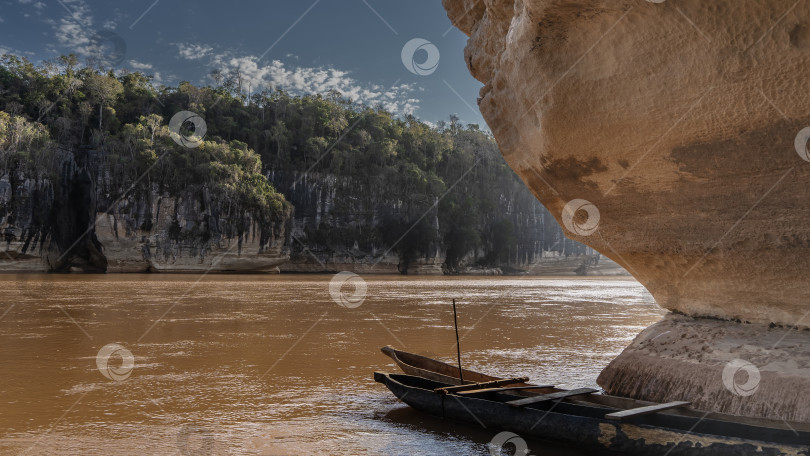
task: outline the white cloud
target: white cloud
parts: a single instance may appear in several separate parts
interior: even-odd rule
[[[47,46],[49,51],[55,53],[64,53],[65,49],[82,57],[92,57],[116,65],[123,59],[126,49],[126,44],[122,38],[108,28],[115,27],[115,22],[107,21],[100,30],[94,26],[94,18],[90,13],[90,9],[84,0],[60,0],[60,4],[70,13],[62,14],[59,20],[46,20],[54,29],[55,43]]]
[[[23,57],[27,57],[29,58],[35,55],[32,51],[21,51],[17,49],[9,48],[0,46],[0,56],[7,54],[16,56],[21,58]]]
[[[72,12],[69,16],[61,18],[55,25],[56,29],[55,34],[59,43],[75,52],[84,55],[92,54],[97,51],[97,45],[93,43],[92,37],[94,36],[93,26],[93,18],[89,14],[89,7],[81,0],[79,1],[67,1],[63,2],[66,8]],[[34,1],[32,0],[20,0],[21,2],[26,1]]]
[[[153,69],[153,65],[148,63],[139,62],[135,60],[131,60],[127,63],[134,69],[140,71]]]
[[[164,74],[157,71],[151,74],[153,83],[157,85],[170,85],[175,84],[179,79],[177,75],[171,74]]]
[[[87,27],[77,22],[66,19],[62,19],[56,29],[56,38],[61,44],[81,54],[90,54],[91,35]]]
[[[188,43],[175,43],[178,48],[179,53],[180,57],[186,60],[198,60],[203,58],[209,55],[214,48],[204,45]]]
[[[0,18],[0,23],[1,23],[5,22],[3,18],[1,16]]]
[[[263,88],[279,88],[294,94],[324,94],[331,90],[339,91],[344,97],[356,102],[372,106],[379,104],[384,108],[396,114],[413,114],[419,107],[420,100],[409,96],[416,88],[407,84],[388,86],[360,82],[350,76],[349,72],[333,68],[289,67],[276,59],[263,65],[254,57],[229,57],[225,55],[217,55],[213,60],[214,64],[226,74],[237,69],[245,82],[249,82],[254,91]]]

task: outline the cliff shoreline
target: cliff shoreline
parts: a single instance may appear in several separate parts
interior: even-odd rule
[[[65,271],[48,271],[43,259],[33,255],[15,255],[15,250],[0,252],[0,274],[130,274],[157,273],[190,274],[210,273],[215,274],[287,274],[292,275],[303,274],[328,274],[346,271],[361,275],[406,275],[393,262],[379,268],[367,263],[291,263],[288,256],[280,255],[268,255],[259,262],[253,262],[257,267],[247,267],[251,260],[235,255],[223,265],[209,270],[206,266],[192,267],[173,266],[169,267],[153,267],[148,260],[114,260],[107,271],[87,271],[76,267]],[[613,261],[602,257],[599,266],[590,267],[585,274],[577,271],[586,260],[594,256],[584,256],[567,259],[548,258],[534,263],[527,269],[509,268],[492,268],[470,267],[459,270],[449,270],[441,268],[441,274],[409,274],[414,275],[473,276],[539,277],[630,277],[630,274]],[[136,248],[145,244],[130,242],[130,248]],[[232,267],[226,266],[235,263]]]

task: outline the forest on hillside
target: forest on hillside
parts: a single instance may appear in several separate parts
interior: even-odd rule
[[[281,87],[247,94],[240,73],[213,73],[214,85],[199,87],[184,81],[176,87],[154,85],[150,76],[137,72],[113,72],[80,63],[73,54],[37,65],[16,56],[6,55],[0,59],[0,179],[8,179],[12,192],[0,209],[6,225],[14,226],[15,190],[22,179],[60,180],[59,154],[90,150],[103,171],[98,174],[98,212],[127,194],[177,193],[191,188],[206,192],[234,214],[249,213],[265,223],[289,223],[290,214],[318,213],[314,220],[291,217],[301,225],[289,230],[285,246],[295,254],[307,246],[309,250],[326,254],[350,247],[376,254],[393,249],[405,263],[414,258],[441,256],[450,269],[466,264],[495,265],[527,265],[548,251],[565,255],[586,253],[586,247],[565,238],[563,232],[504,162],[491,135],[472,124],[463,126],[454,115],[433,127],[410,115],[398,117],[379,106],[362,106],[336,92],[312,95],[287,93]],[[174,114],[189,110],[204,119],[207,132],[198,147],[183,147],[173,139],[167,123]],[[318,179],[323,183],[330,178],[342,179],[328,197],[301,196],[301,186]],[[178,227],[172,238],[193,243],[210,237],[205,228]],[[186,123],[182,134],[193,135],[193,128]]]

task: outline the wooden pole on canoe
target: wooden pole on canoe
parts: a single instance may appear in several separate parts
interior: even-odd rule
[[[456,308],[456,302],[453,298],[453,307],[454,317],[455,331],[457,343],[457,357],[458,361],[459,375],[460,383],[464,385],[462,366],[461,362],[460,347],[458,331],[457,313]]]

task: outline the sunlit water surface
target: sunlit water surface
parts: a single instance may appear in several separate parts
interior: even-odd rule
[[[386,344],[451,361],[455,359],[451,298],[457,298],[464,366],[500,376],[528,376],[534,381],[568,387],[594,386],[598,372],[642,330],[664,315],[643,287],[628,278],[414,278],[383,276],[366,277],[368,298],[357,308],[341,308],[331,299],[327,275],[237,276],[146,275],[58,276],[0,276],[0,454],[83,454],[88,455],[177,454],[484,455],[496,430],[453,423],[421,414],[394,399],[387,389],[371,380],[374,370],[397,372],[397,368],[378,349]],[[108,343],[119,343],[134,354],[135,366],[127,380],[115,381],[103,376],[96,363],[99,350]],[[556,455],[582,453],[541,442],[529,441],[533,454]],[[111,357],[112,373],[121,365],[120,357]]]

